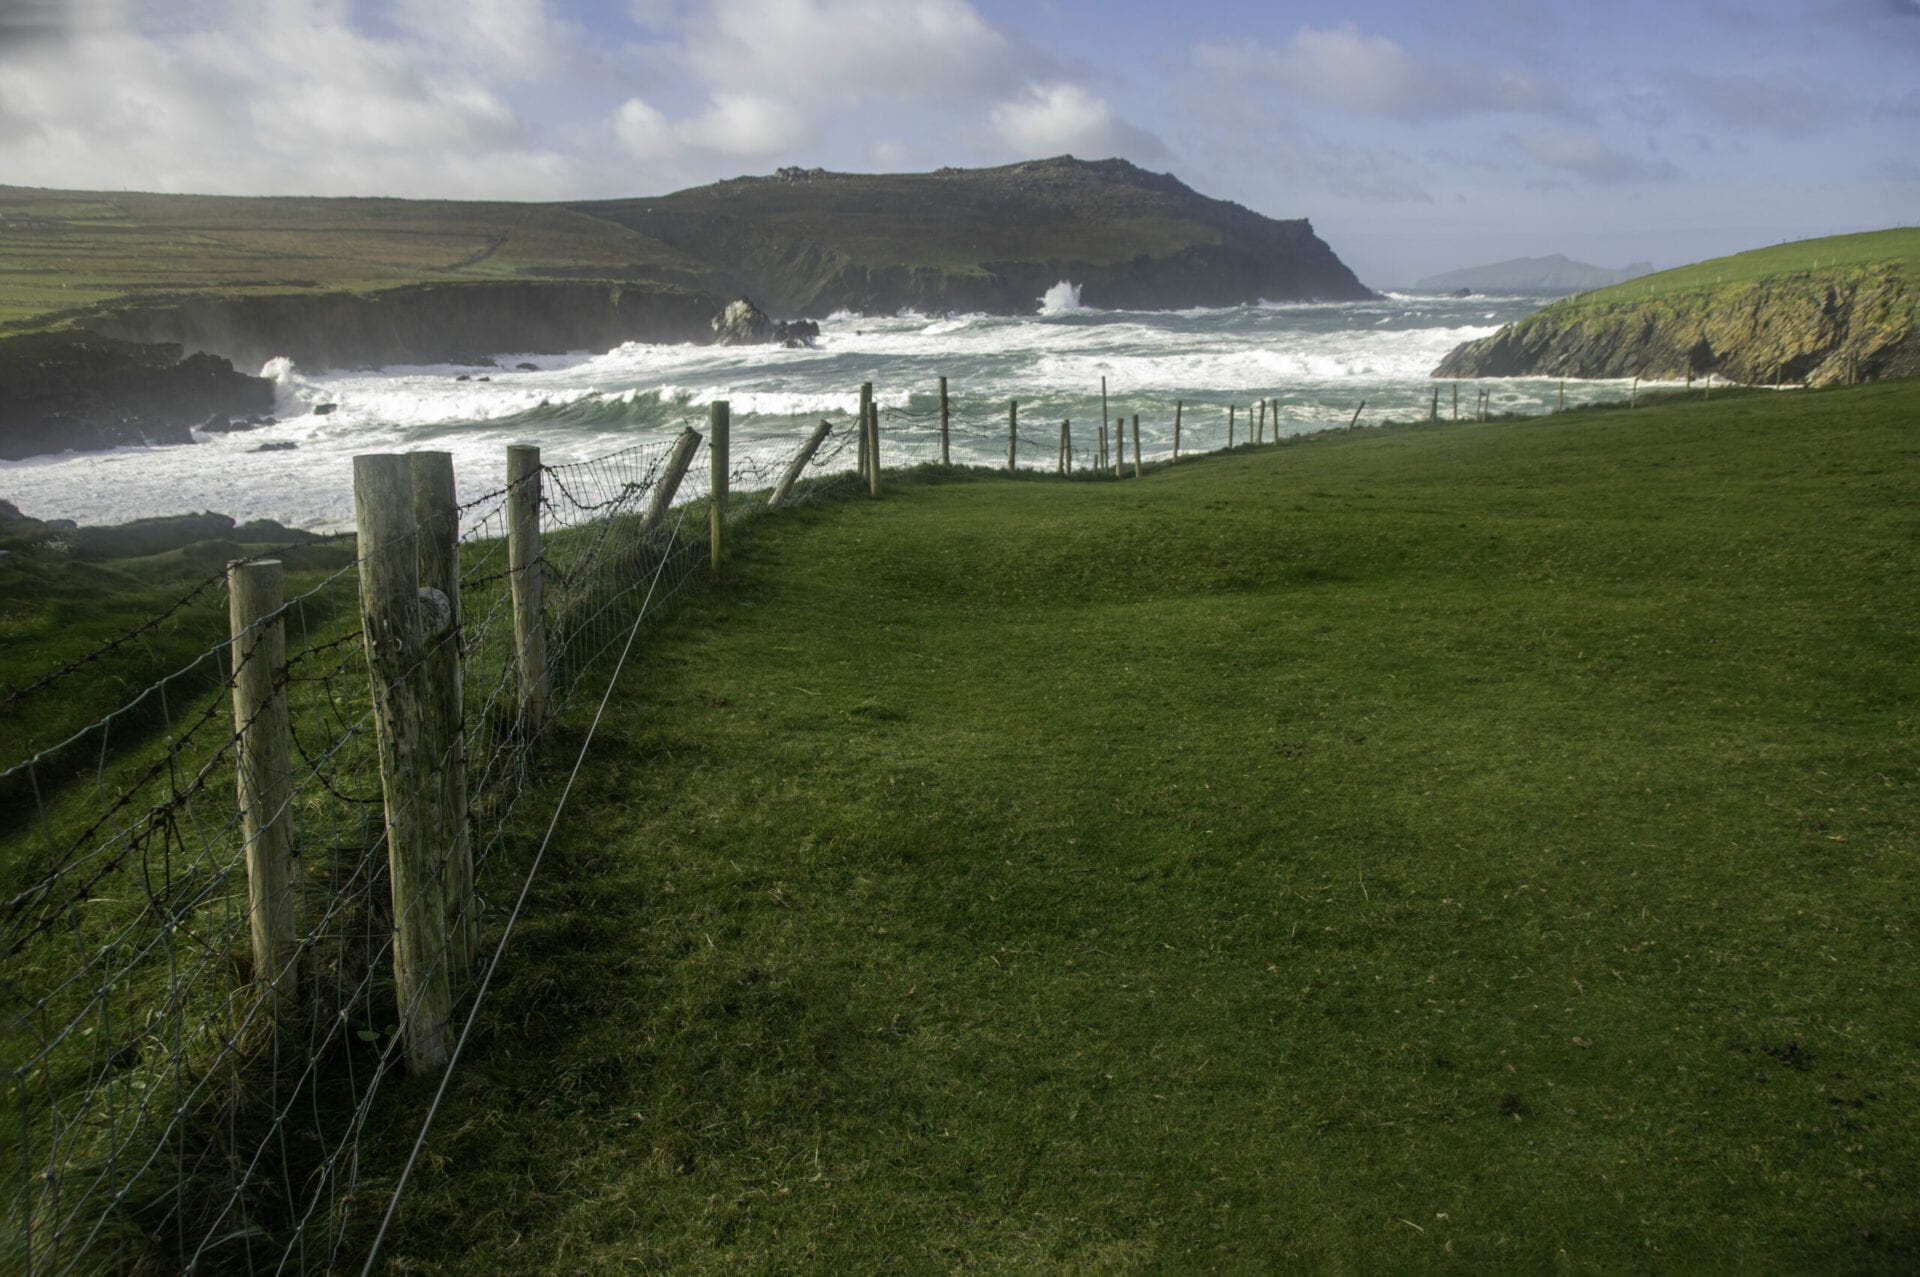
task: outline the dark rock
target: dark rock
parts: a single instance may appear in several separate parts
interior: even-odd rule
[[[255,429],[261,422],[260,417],[231,418],[223,414],[215,414],[210,416],[197,427],[201,433],[212,434],[243,432]]]
[[[523,371],[536,372],[540,370],[538,365],[530,362],[523,361],[516,364],[516,370]]]
[[[765,344],[779,344],[794,348],[808,346],[819,334],[818,324],[812,320],[773,321],[748,299],[743,297],[731,303],[711,322],[715,335],[713,344],[727,346]]]
[[[472,380],[471,375],[463,373],[458,375],[453,379],[457,382],[468,382]]]
[[[338,405],[330,402],[315,405],[312,410],[312,415],[321,416],[330,415],[338,410]]]
[[[182,357],[182,347],[169,343],[149,344],[114,340],[83,329],[25,334],[0,340],[0,460],[68,451],[91,451],[128,445],[192,443],[192,430],[212,418],[244,417],[272,406],[275,391],[270,381],[236,372],[228,361],[202,352]]]
[[[1448,295],[1453,298],[1461,299],[1471,297],[1475,295],[1473,289],[1463,287],[1451,291]]]
[[[477,379],[480,382],[490,382],[491,378],[487,376],[482,376]]]
[[[21,511],[9,501],[0,498],[0,521],[18,521],[25,518]]]
[[[295,442],[287,441],[281,441],[261,444],[248,451],[255,453],[275,452],[295,450],[298,446]]]

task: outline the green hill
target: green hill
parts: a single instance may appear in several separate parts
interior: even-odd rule
[[[1443,377],[1543,375],[1547,376],[1680,378],[1711,373],[1739,382],[1827,384],[1920,373],[1920,227],[1795,242],[1690,265],[1566,299],[1483,339],[1461,345],[1434,372]]]

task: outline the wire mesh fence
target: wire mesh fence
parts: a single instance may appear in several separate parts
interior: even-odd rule
[[[5,1125],[0,1134],[8,1222],[0,1269],[36,1273],[323,1270],[365,1250],[393,1182],[363,1162],[361,1140],[386,1081],[409,1066],[412,1035],[437,985],[449,1003],[433,1016],[472,1012],[483,945],[499,942],[500,909],[531,873],[516,836],[538,783],[540,715],[529,715],[528,687],[537,678],[563,708],[651,617],[663,614],[701,575],[716,497],[729,527],[782,507],[857,491],[867,449],[856,417],[756,417],[714,469],[701,437],[718,419],[687,418],[680,438],[550,467],[451,507],[453,567],[431,635],[381,684],[385,630],[369,627],[365,588],[378,557],[426,544],[425,520],[330,567],[285,555],[291,592],[272,614],[286,649],[270,670],[289,741],[284,796],[265,814],[242,798],[249,732],[266,710],[242,708],[234,691],[262,650],[249,637],[219,640],[115,709],[0,772],[0,997],[4,997]],[[1105,422],[1062,422],[997,404],[913,392],[873,412],[882,471],[956,460],[1083,477],[1131,474],[1141,463],[1281,437],[1278,406],[1180,404],[1172,420],[1136,421],[1118,404]],[[427,681],[443,658],[457,666],[457,712],[410,787],[394,785],[382,697],[397,685]],[[263,816],[283,823],[290,866],[285,935],[263,950],[248,866]],[[155,618],[5,696],[7,713],[41,714],[163,619]],[[435,827],[449,851],[426,880],[400,870],[393,831],[439,810],[458,791],[458,822]],[[530,670],[515,599],[533,573],[541,581],[539,670]],[[516,558],[516,501],[536,492],[537,556]],[[167,611],[208,606],[220,578],[210,576]]]

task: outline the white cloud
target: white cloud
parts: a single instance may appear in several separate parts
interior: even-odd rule
[[[998,138],[1013,151],[1028,158],[1072,153],[1085,157],[1124,155],[1137,159],[1156,158],[1166,150],[1159,140],[1120,119],[1109,103],[1076,84],[1060,82],[1029,86],[1020,97],[994,105],[987,117]]]
[[[1262,85],[1277,83],[1290,93],[1329,107],[1360,114],[1388,116],[1411,122],[1459,117],[1471,113],[1561,114],[1569,109],[1563,93],[1552,83],[1529,72],[1481,66],[1468,67],[1414,56],[1388,37],[1366,34],[1349,22],[1331,29],[1299,28],[1285,46],[1202,44],[1195,49],[1196,61],[1207,70],[1257,78]]]

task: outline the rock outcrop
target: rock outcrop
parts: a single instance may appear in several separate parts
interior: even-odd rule
[[[11,460],[67,450],[92,451],[126,445],[191,443],[191,431],[210,419],[243,418],[272,410],[274,398],[272,382],[236,371],[228,360],[202,352],[187,355],[179,344],[118,341],[87,332],[52,332],[0,339],[0,458]]]
[[[1899,262],[1777,275],[1727,286],[1707,286],[1634,295],[1635,284],[1557,303],[1482,339],[1458,346],[1434,371],[1436,378],[1524,376],[1675,379],[1709,374],[1746,384],[1830,384],[1920,374],[1920,336],[1914,318],[1920,299]]]
[[[714,345],[729,346],[777,344],[792,348],[804,347],[820,335],[818,324],[810,320],[788,321],[772,320],[748,299],[743,297],[732,302],[711,321]]]

